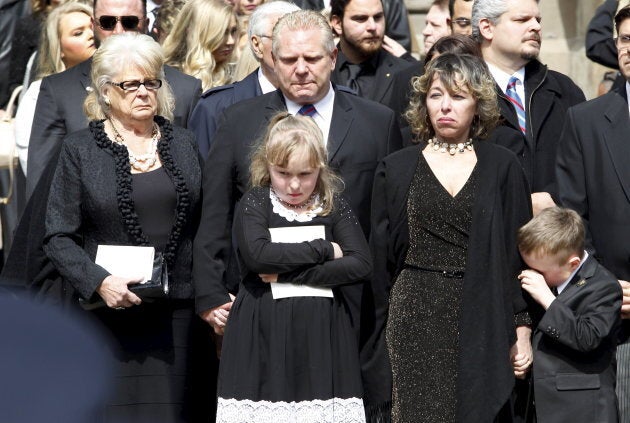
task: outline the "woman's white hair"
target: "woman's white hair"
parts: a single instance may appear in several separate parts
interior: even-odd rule
[[[104,89],[110,82],[122,82],[115,79],[125,71],[131,69],[139,71],[148,77],[162,80],[162,87],[157,90],[157,114],[171,120],[173,119],[174,98],[171,88],[165,78],[163,67],[164,63],[164,54],[159,44],[147,35],[131,32],[109,36],[100,45],[93,57],[91,71],[91,90],[84,103],[84,110],[87,117],[91,120],[105,119],[109,114],[110,106],[105,102]]]

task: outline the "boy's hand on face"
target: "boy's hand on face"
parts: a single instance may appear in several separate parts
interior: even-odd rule
[[[521,282],[522,288],[526,291],[546,310],[555,299],[556,298],[547,284],[542,274],[531,269],[529,269],[521,272],[521,273],[518,277]]]

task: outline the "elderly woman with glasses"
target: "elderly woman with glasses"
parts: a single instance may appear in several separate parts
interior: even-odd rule
[[[200,201],[201,169],[194,137],[189,131],[171,125],[173,97],[163,73],[164,56],[159,45],[148,36],[135,33],[107,37],[93,57],[91,91],[84,103],[85,114],[91,119],[89,128],[69,135],[64,141],[51,186],[46,214],[44,250],[63,278],[64,288],[73,292],[74,303],[90,304],[90,309],[83,312],[99,320],[111,332],[114,357],[118,360],[116,389],[106,408],[106,421],[150,421],[169,422],[192,421],[190,392],[199,393],[189,385],[190,347],[195,328],[191,275],[191,246],[197,224]],[[135,270],[114,271],[95,263],[97,252],[102,245],[127,246],[150,246],[163,257],[163,269],[168,276],[168,293],[161,298],[146,298],[136,290],[142,279]]]

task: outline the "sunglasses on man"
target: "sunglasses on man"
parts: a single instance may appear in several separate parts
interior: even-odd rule
[[[104,30],[109,31],[114,30],[114,29],[119,21],[124,29],[130,31],[138,29],[139,22],[139,18],[136,16],[117,16],[103,15],[98,18],[98,26]]]

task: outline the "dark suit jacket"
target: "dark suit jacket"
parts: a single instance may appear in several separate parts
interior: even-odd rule
[[[198,312],[219,306],[230,301],[226,287],[226,282],[232,290],[239,281],[226,281],[226,272],[232,252],[232,222],[235,205],[249,186],[249,158],[252,148],[264,133],[271,116],[286,109],[283,96],[279,90],[268,94],[243,101],[226,109],[220,123],[204,169],[203,205],[201,222],[194,249],[194,278],[196,293],[196,306]],[[381,105],[335,88],[335,100],[327,147],[331,167],[336,170],[346,183],[344,193],[367,235],[369,229],[370,196],[374,171],[379,161],[389,153],[400,148],[400,133],[392,111]]]
[[[556,169],[561,204],[578,212],[586,225],[588,250],[608,269],[619,279],[630,280],[630,182],[630,167],[627,162],[630,155],[630,145],[627,138],[630,133],[630,120],[625,86],[617,91],[611,91],[605,95],[569,109],[560,141]],[[630,324],[625,323],[626,330],[630,329]]]
[[[219,87],[213,88],[203,93],[191,115],[188,122],[188,128],[195,133],[200,153],[205,160],[207,156],[214,137],[219,119],[226,108],[240,101],[262,95],[262,91],[258,79],[258,68],[241,81],[231,84]]]
[[[376,68],[373,80],[373,90],[371,95],[363,97],[388,105],[385,101],[391,97],[392,82],[395,74],[410,66],[409,62],[394,56],[382,49],[377,54]],[[348,86],[347,80],[344,75],[340,70],[343,61],[338,58],[331,79],[335,84]]]
[[[572,106],[585,101],[585,97],[581,89],[569,78],[563,74],[550,70],[535,59],[525,66],[525,105],[527,117],[527,134],[521,146],[514,145],[514,151],[520,159],[529,182],[532,192],[549,192],[556,202],[558,198],[554,169],[559,140],[567,109]],[[501,89],[496,86],[501,114],[505,120],[505,124],[520,132],[516,111]]]
[[[533,375],[537,423],[573,422],[578,423],[604,422],[613,423],[618,421],[615,388],[615,374],[616,330],[620,322],[621,289],[615,277],[590,255],[570,283],[551,304],[535,329],[532,342],[534,351]]]
[[[87,94],[87,89],[90,85],[91,59],[81,63],[63,72],[46,77],[42,81],[37,103],[29,144],[27,186],[27,199],[31,195],[47,164],[59,149],[63,140],[66,135],[87,127],[88,122],[83,110],[83,102]],[[185,127],[189,117],[201,93],[201,82],[197,79],[184,74],[169,66],[164,66],[165,75],[173,91],[176,102],[174,114],[174,124]]]
[[[392,109],[396,114],[401,124],[401,128],[408,126],[408,122],[402,116],[408,107],[412,91],[411,82],[412,78],[423,74],[424,68],[424,61],[420,61],[415,63],[411,63],[394,75],[389,95],[385,98],[383,103]]]
[[[531,218],[531,204],[527,182],[516,157],[505,148],[481,141],[474,144],[477,155],[478,180],[473,207],[473,217],[468,245],[460,313],[457,397],[457,422],[492,422],[509,398],[514,384],[513,371],[509,362],[509,349],[515,340],[515,315],[525,312],[526,304],[516,276],[523,265],[516,247],[516,231]],[[415,145],[394,153],[380,163],[375,176],[372,205],[372,227],[370,242],[374,257],[373,297],[375,313],[372,336],[364,351],[372,355],[371,361],[364,357],[364,374],[369,378],[366,385],[372,387],[368,393],[376,403],[384,401],[391,381],[383,364],[387,357],[384,347],[390,288],[403,266],[409,242],[409,232],[407,220],[407,198],[422,146]]]
[[[125,189],[131,186],[131,179],[124,166],[129,166],[127,156],[123,157],[123,171],[116,172],[120,165],[113,150],[122,148],[108,140],[101,146],[92,127],[69,135],[64,141],[50,189],[46,214],[46,234],[44,240],[44,250],[59,272],[83,298],[90,299],[104,278],[110,274],[94,262],[98,244],[125,245],[149,245],[138,242],[140,228],[133,206],[125,203]],[[191,279],[193,237],[197,229],[201,190],[201,164],[192,133],[180,127],[165,126],[159,121],[163,136],[158,145],[158,149],[165,171],[176,187],[180,186],[181,190],[177,192],[177,203],[175,221],[164,254],[166,261],[169,250],[175,254],[169,264],[169,296],[180,299],[193,298],[193,289]]]

